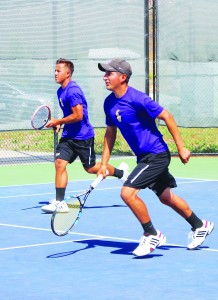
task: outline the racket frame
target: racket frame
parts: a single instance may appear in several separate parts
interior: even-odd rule
[[[55,229],[55,224],[54,226],[56,215],[57,214],[61,213],[57,211],[57,210],[53,212],[51,219],[51,228],[53,233],[58,236],[63,236],[67,235],[70,230],[76,225],[80,218],[81,217],[83,208],[85,204],[86,200],[92,189],[90,189],[78,195],[74,195],[67,198],[64,200],[67,204],[71,199],[77,199],[79,202],[80,207],[79,210],[77,217],[73,223],[69,227],[66,231],[60,231]],[[82,199],[81,201],[81,196],[83,196],[84,195],[83,201]],[[64,212],[63,214],[65,214]]]
[[[31,124],[33,128],[33,129],[38,130],[39,130],[43,129],[48,122],[51,118],[51,111],[49,106],[45,105],[42,105],[38,107],[34,112],[31,118]],[[34,118],[35,118],[37,114],[42,108],[46,108],[48,111],[48,115],[47,119],[43,124],[43,125],[39,127],[35,127],[34,124]]]
[[[67,198],[63,200],[67,203],[72,199],[76,199],[79,201],[80,205],[80,208],[77,217],[73,223],[72,221],[72,225],[65,231],[62,231],[56,230],[54,224],[55,224],[55,220],[56,214],[60,213],[59,211],[58,213],[58,206],[57,208],[53,213],[51,219],[51,228],[53,233],[58,236],[63,236],[67,235],[70,230],[76,225],[80,218],[82,214],[83,208],[88,197],[92,190],[102,181],[103,177],[101,174],[91,183],[90,188],[82,192],[82,193],[67,197]],[[84,195],[83,199],[80,198]],[[67,215],[67,211],[66,213],[62,213]]]

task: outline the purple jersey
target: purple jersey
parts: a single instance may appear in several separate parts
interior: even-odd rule
[[[105,99],[104,106],[106,117],[106,124],[109,126],[115,126],[119,128],[123,136],[136,156],[138,156],[149,153],[157,154],[168,150],[167,144],[164,141],[162,135],[156,126],[155,119],[164,109],[147,95],[131,87],[128,87],[127,92],[120,98],[115,97],[114,93],[112,93]]]
[[[79,104],[83,105],[83,119],[80,121],[73,123],[69,124],[65,124],[63,129],[62,136],[64,138],[71,138],[81,140],[85,140],[93,137],[94,135],[94,131],[92,126],[89,121],[88,114],[87,106],[87,102],[84,95],[82,90],[81,89],[75,81],[70,81],[66,87],[64,89],[61,87],[58,89],[57,94],[59,102],[59,104],[63,112],[64,117],[66,117],[73,113],[71,108]]]

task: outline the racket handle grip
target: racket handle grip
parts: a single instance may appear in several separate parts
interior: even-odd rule
[[[104,179],[102,174],[100,174],[91,184],[91,188],[94,189],[95,189],[98,184]],[[107,176],[109,173],[107,169],[106,174]]]

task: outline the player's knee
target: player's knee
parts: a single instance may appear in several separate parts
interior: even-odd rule
[[[95,168],[91,167],[92,168],[84,168],[86,172],[88,172],[90,174],[96,174],[96,172]]]
[[[126,203],[127,201],[128,203],[129,195],[129,194],[126,188],[124,187],[122,187],[120,194],[121,199]]]
[[[66,162],[60,159],[56,159],[55,162],[55,166],[56,170],[65,169],[66,167]]]
[[[168,199],[163,197],[159,197],[160,202],[163,204],[168,205]]]
[[[165,189],[159,197],[159,199],[161,202],[162,203],[166,205],[169,205],[171,201],[172,195],[170,188],[166,188],[168,189]]]

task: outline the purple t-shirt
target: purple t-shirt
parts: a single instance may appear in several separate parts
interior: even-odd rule
[[[57,94],[59,102],[59,104],[63,112],[64,117],[66,117],[73,113],[71,108],[74,107],[79,104],[82,104],[83,108],[83,119],[80,121],[73,123],[69,124],[65,124],[63,129],[62,136],[64,138],[71,138],[81,140],[85,140],[94,137],[94,131],[92,126],[89,121],[88,115],[87,102],[84,95],[82,90],[81,89],[75,81],[70,81],[66,87],[64,89],[61,87],[58,89]]]
[[[146,94],[131,87],[128,87],[127,92],[120,98],[115,97],[114,93],[112,93],[105,99],[104,106],[106,117],[106,124],[109,126],[115,126],[119,128],[123,136],[136,156],[138,156],[149,153],[157,154],[168,150],[167,144],[165,143],[161,134],[156,125],[155,118],[163,111],[163,107],[153,100]]]

